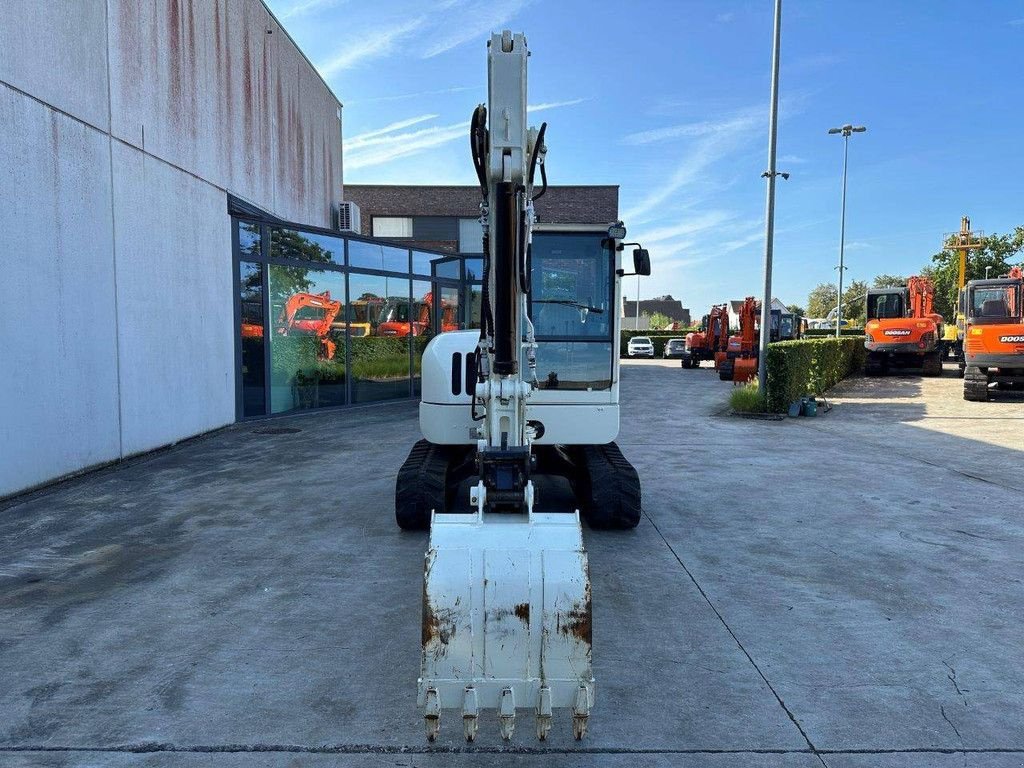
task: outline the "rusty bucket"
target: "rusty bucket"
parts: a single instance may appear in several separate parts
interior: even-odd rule
[[[528,708],[535,713],[538,738],[545,739],[552,725],[553,709],[571,708],[575,738],[583,738],[594,693],[591,651],[591,596],[587,555],[583,547],[578,513],[476,514],[433,514],[424,574],[421,675],[419,681],[419,705],[424,707],[428,740],[437,738],[442,709],[461,709],[465,739],[475,740],[480,710],[495,710],[503,739],[511,738],[518,709]]]

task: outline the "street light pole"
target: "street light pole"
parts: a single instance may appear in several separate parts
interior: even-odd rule
[[[845,230],[845,217],[847,182],[848,154],[848,141],[851,134],[866,131],[866,127],[847,124],[841,127],[828,129],[829,134],[841,134],[844,139],[844,158],[842,184],[841,224],[840,250],[839,251],[837,313],[835,334],[837,338],[841,336],[843,278],[845,269],[844,262]]]
[[[769,135],[768,170],[761,176],[767,179],[766,214],[766,233],[764,275],[764,290],[761,309],[758,361],[758,378],[759,390],[765,398],[767,391],[766,375],[767,371],[766,360],[771,331],[770,325],[772,294],[772,270],[774,235],[774,216],[776,175],[782,175],[784,179],[788,179],[789,173],[779,174],[776,170],[777,125],[782,0],[775,0],[770,108]]]
[[[636,322],[635,329],[639,332],[640,302],[640,276],[641,275],[637,274],[637,291],[636,314]]]

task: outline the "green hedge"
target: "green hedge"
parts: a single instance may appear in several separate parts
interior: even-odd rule
[[[624,330],[620,331],[620,357],[624,358],[627,357],[627,346],[629,339],[640,336],[646,337],[650,338],[654,346],[654,353],[656,357],[660,357],[663,353],[664,347],[667,341],[674,338],[685,338],[687,333],[697,330],[695,327],[673,331],[658,331],[652,332],[646,331]]]
[[[865,357],[864,335],[821,338],[812,338],[769,344],[766,361],[767,375],[767,407],[770,412],[785,413],[791,403],[809,394],[820,395],[849,375],[862,369]]]
[[[835,329],[815,328],[817,329],[807,329],[803,334],[803,338],[835,337]],[[862,328],[844,328],[840,330],[841,336],[862,336],[864,332]]]

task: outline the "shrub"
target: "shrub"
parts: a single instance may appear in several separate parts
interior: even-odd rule
[[[787,412],[790,403],[808,395],[820,395],[849,375],[863,368],[865,353],[864,336],[843,336],[837,339],[833,336],[826,338],[807,338],[799,340],[769,344],[766,361],[767,379],[767,410],[776,413]]]
[[[813,329],[808,329],[802,333],[804,338],[812,338],[835,337],[835,329],[815,328]],[[841,336],[862,336],[864,332],[862,328],[844,328],[840,332]]]
[[[744,413],[763,413],[766,409],[766,403],[755,379],[740,387],[734,387],[730,396],[730,405],[733,411]]]

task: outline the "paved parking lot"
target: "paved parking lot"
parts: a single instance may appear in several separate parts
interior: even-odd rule
[[[641,472],[646,516],[637,531],[616,534],[585,532],[594,583],[594,642],[597,703],[587,741],[575,744],[564,712],[544,747],[534,740],[531,723],[520,723],[510,754],[503,754],[495,723],[482,723],[480,743],[468,751],[451,717],[436,749],[428,749],[415,707],[423,535],[401,534],[392,523],[394,475],[417,433],[413,403],[241,425],[119,468],[90,475],[0,508],[0,765],[25,766],[574,766],[1016,766],[1024,764],[1024,509],[1024,402],[964,403],[956,379],[854,379],[837,388],[834,410],[813,420],[749,421],[723,415],[728,387],[710,370],[683,371],[676,363],[653,361],[624,364],[623,450]]]

